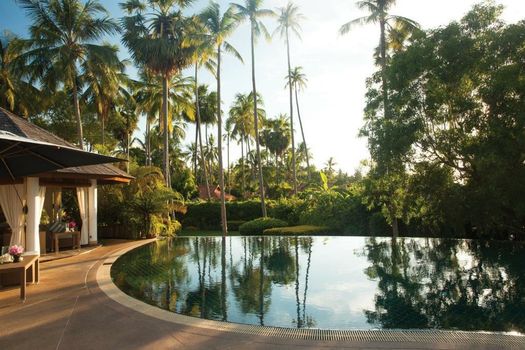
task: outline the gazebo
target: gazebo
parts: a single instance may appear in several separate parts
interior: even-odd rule
[[[9,244],[22,244],[28,252],[41,254],[40,233],[39,226],[42,212],[45,207],[57,209],[63,188],[75,188],[76,190],[82,224],[81,235],[81,245],[95,244],[97,240],[97,185],[128,183],[133,179],[129,174],[110,164],[101,164],[61,169],[54,171],[32,175],[27,177],[4,180],[0,180],[0,205],[4,213],[8,210],[22,212],[22,207],[26,207],[27,212],[25,216],[19,215],[18,225],[10,224],[12,233]],[[45,142],[68,147],[76,147],[66,141],[20,117],[0,107],[0,130],[22,137],[37,141]]]

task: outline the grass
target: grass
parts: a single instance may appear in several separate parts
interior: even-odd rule
[[[329,228],[325,227],[316,226],[308,225],[299,225],[301,226],[283,227],[273,228],[264,230],[264,235],[315,235],[333,233]]]

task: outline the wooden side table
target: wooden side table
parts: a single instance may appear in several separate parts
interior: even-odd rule
[[[25,302],[26,298],[27,271],[31,267],[31,283],[39,283],[39,255],[27,255],[23,256],[23,260],[17,263],[8,263],[0,264],[0,273],[6,273],[19,272],[20,278],[20,299]]]
[[[53,238],[55,254],[59,254],[59,239],[64,238],[70,238],[70,236],[73,240],[73,249],[80,249],[80,232],[78,231],[74,231],[72,232],[65,232],[53,233]]]

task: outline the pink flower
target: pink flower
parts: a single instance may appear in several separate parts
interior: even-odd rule
[[[71,221],[70,223],[69,221],[69,228],[75,228],[77,225],[75,221]]]
[[[24,252],[24,248],[22,246],[16,245],[14,245],[10,247],[8,251],[10,255],[16,256],[14,255],[20,255]]]

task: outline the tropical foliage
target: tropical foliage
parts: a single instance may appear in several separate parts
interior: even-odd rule
[[[357,6],[366,14],[341,26],[340,34],[348,34],[355,25],[373,24],[379,26],[378,48],[372,53],[377,70],[366,82],[364,121],[360,136],[367,138],[370,156],[354,174],[343,173],[333,157],[314,161],[305,137],[300,100],[309,80],[290,44],[299,38],[303,18],[300,7],[290,2],[275,12],[265,8],[263,0],[247,0],[224,8],[212,1],[200,9],[190,8],[191,0],[127,0],[120,4],[125,17],[113,20],[99,0],[18,0],[30,21],[27,39],[5,31],[0,37],[0,106],[15,113],[88,150],[119,156],[129,161],[119,166],[137,177],[129,187],[103,187],[100,192],[101,221],[105,224],[129,224],[135,237],[176,231],[175,216],[187,226],[228,230],[228,219],[237,227],[257,218],[270,216],[293,225],[317,225],[343,234],[366,234],[445,235],[525,239],[525,187],[520,179],[525,175],[524,108],[525,93],[523,67],[525,23],[507,24],[501,20],[502,8],[489,1],[476,6],[461,20],[433,29],[422,30],[415,20],[394,14],[396,0],[356,1]],[[272,103],[257,88],[255,47],[261,37],[269,38],[270,24],[285,42],[287,69],[283,73],[289,109],[268,115]],[[238,91],[230,105],[222,103],[222,85],[229,80],[221,68],[226,60],[243,65],[241,56],[228,40],[243,22],[249,26],[251,91]],[[129,59],[108,41],[117,38],[129,52]],[[204,68],[211,74],[213,85],[202,84],[199,80]],[[302,142],[296,142],[294,124],[299,121]],[[189,124],[196,128],[189,144],[185,144]],[[188,213],[181,214],[183,201],[188,205]]]

